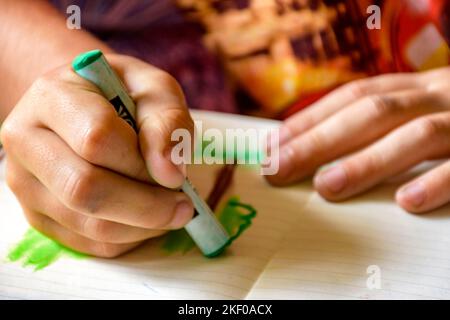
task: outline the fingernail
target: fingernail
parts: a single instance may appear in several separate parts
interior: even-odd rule
[[[318,175],[318,179],[319,185],[324,185],[330,192],[334,193],[338,193],[342,191],[346,187],[347,183],[347,176],[345,172],[341,166],[334,166],[324,171]]]
[[[412,184],[408,185],[400,190],[399,192],[399,196],[409,203],[416,207],[420,207],[425,201],[426,196],[425,189],[422,184],[422,183],[417,182]]]
[[[169,227],[176,229],[183,227],[190,219],[192,217],[193,211],[193,207],[192,205],[189,201],[183,200],[177,204],[175,210],[175,215],[169,225]]]

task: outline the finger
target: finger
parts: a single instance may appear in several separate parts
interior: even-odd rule
[[[25,133],[18,139],[23,147],[14,149],[15,154],[23,166],[41,181],[44,186],[66,206],[75,211],[98,218],[148,229],[178,229],[188,222],[192,218],[193,212],[192,204],[185,194],[154,186],[141,182],[129,179],[116,173],[92,165],[78,157],[74,152],[55,135],[46,129],[36,128]]]
[[[171,136],[174,131],[180,129],[184,129],[188,131],[191,138],[190,146],[192,151],[193,132],[190,117],[187,111],[177,107],[157,114],[143,108],[139,109],[143,114],[147,114],[140,124],[139,140],[143,156],[146,161],[148,170],[153,178],[161,185],[171,188],[180,187],[184,181],[186,174],[186,164],[175,165],[171,158],[172,150],[175,144],[171,142]]]
[[[426,88],[429,90],[440,90],[444,88],[448,89],[450,84],[448,80],[450,76],[450,67],[443,67],[445,68],[432,69],[428,71],[419,74],[419,80],[424,88]]]
[[[128,251],[138,246],[142,242],[122,244],[116,244],[94,241],[84,237],[63,227],[53,220],[44,215],[26,208],[24,208],[24,212],[27,219],[32,226],[40,232],[49,237],[56,240],[63,245],[73,249],[79,252],[95,256],[107,258],[113,258],[119,256]]]
[[[450,201],[450,162],[446,162],[401,187],[396,194],[396,202],[407,211],[418,213],[429,211],[437,208],[446,204]]]
[[[286,120],[280,131],[280,143],[286,142],[296,136],[305,132],[343,108],[366,96],[391,93],[389,92],[401,91],[416,88],[420,88],[421,82],[414,75],[406,73],[382,75],[365,79],[359,80],[346,84],[335,90],[307,108],[297,113]]]
[[[110,221],[99,219],[76,212],[66,207],[54,196],[33,176],[10,158],[8,162],[7,175],[8,184],[19,200],[24,206],[47,216],[58,223],[62,226],[82,236],[98,242],[115,243],[132,243],[159,236],[165,233],[165,231],[159,230],[152,230],[130,226]]]
[[[285,144],[280,150],[280,156],[279,171],[276,175],[268,176],[268,180],[275,184],[287,184],[301,179],[311,174],[321,165],[351,152],[355,151],[381,137],[393,129],[421,115],[447,110],[450,102],[450,98],[443,95],[439,92],[427,92],[420,90],[409,90],[381,95],[376,95],[361,99],[327,119],[315,127]]]
[[[149,176],[142,157],[139,151],[137,136],[133,129],[117,115],[113,107],[102,95],[94,85],[78,76],[70,70],[63,69],[39,80],[32,90],[31,97],[35,91],[41,93],[50,91],[58,94],[52,94],[52,103],[39,106],[36,111],[38,124],[53,131],[58,135],[80,156],[91,163],[100,166],[119,172],[130,177],[149,182]]]
[[[314,184],[319,193],[324,197],[330,200],[341,200],[366,190],[384,180],[404,171],[425,160],[446,153],[450,153],[450,144],[448,137],[450,130],[450,114],[446,112],[420,118],[397,129],[378,142],[326,170],[319,172],[314,179]]]
[[[175,142],[171,141],[172,133],[177,129],[184,129],[188,131],[190,137],[193,138],[193,122],[188,111],[181,88],[173,77],[136,59],[130,58],[134,62],[123,66],[124,59],[116,62],[113,57],[114,65],[125,80],[132,96],[137,103],[137,120],[139,131],[139,142],[141,151],[151,175],[159,184],[171,188],[179,187],[183,183],[185,175],[185,165],[175,165],[171,160],[171,152]]]

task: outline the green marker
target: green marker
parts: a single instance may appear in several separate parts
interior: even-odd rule
[[[137,126],[135,121],[136,107],[133,101],[129,95],[123,83],[113,70],[100,50],[94,50],[82,54],[75,58],[72,64],[74,71],[83,78],[92,82],[101,90],[104,96],[108,99],[115,109],[119,116],[129,123],[137,133]],[[181,188],[190,198],[196,210],[195,217],[184,227],[205,256],[212,257],[219,255],[231,242],[231,238],[217,219],[212,211],[203,199],[199,195],[189,180],[186,178]]]

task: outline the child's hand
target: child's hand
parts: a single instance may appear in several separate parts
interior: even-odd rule
[[[116,115],[115,110],[94,85],[75,74],[67,65],[43,76],[34,83],[11,113],[2,127],[1,138],[7,153],[7,181],[19,200],[31,225],[45,234],[76,250],[104,257],[114,257],[134,247],[144,240],[161,235],[167,230],[180,228],[190,220],[193,214],[192,204],[185,194],[167,189],[151,182],[149,170],[153,179],[163,186],[171,188],[179,187],[183,180],[183,168],[177,168],[170,162],[171,134],[174,129],[182,127],[192,131],[193,124],[185,104],[182,92],[175,80],[167,74],[137,59],[118,55],[109,55],[108,59],[124,81],[137,105],[138,136],[129,125]]]
[[[316,174],[314,184],[320,194],[330,200],[341,200],[357,194],[396,174],[400,173],[425,160],[440,157],[447,157],[450,153],[450,67],[424,73],[396,74],[379,76],[351,83],[342,87],[307,109],[287,119],[280,134],[282,142],[280,153],[280,169],[278,175],[266,177],[272,184],[281,185],[292,183],[314,173],[320,166],[346,155],[350,155],[338,164]],[[408,211],[421,212],[436,208],[450,201],[450,161],[415,179],[399,189],[396,196],[397,202]]]

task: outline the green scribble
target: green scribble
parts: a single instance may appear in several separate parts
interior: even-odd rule
[[[251,226],[252,221],[256,216],[256,210],[250,205],[239,202],[239,198],[236,196],[230,198],[218,217],[220,222],[231,236],[229,243],[229,245],[241,235],[247,228]],[[243,213],[238,209],[244,209],[248,212]]]
[[[171,253],[176,252],[180,252],[184,254],[191,250],[195,245],[195,244],[184,228],[177,230],[169,232],[165,238],[162,246],[165,251]]]
[[[64,246],[49,238],[32,228],[30,228],[24,235],[22,240],[14,247],[10,251],[7,258],[11,261],[14,262],[21,260],[24,267],[29,266],[33,266],[36,271],[46,267],[64,255],[76,258],[86,257],[86,255],[75,251]]]
[[[218,215],[219,220],[226,230],[231,236],[227,244],[222,248],[224,249],[237,239],[251,224],[253,219],[256,215],[256,211],[252,206],[239,202],[239,197],[235,196],[229,199]],[[183,255],[195,247],[195,244],[184,228],[169,233],[164,239],[162,247],[166,252],[170,253],[181,252]],[[220,251],[215,256],[219,255],[224,251]],[[241,212],[243,208],[247,212]]]
[[[247,144],[243,150],[238,148],[239,144],[235,143],[229,149],[226,145],[223,145],[223,150],[219,150],[215,149],[210,153],[212,157],[216,158],[216,152],[221,152],[220,158],[225,164],[227,157],[232,157],[235,163],[246,164],[261,164],[265,157],[265,153],[257,148],[255,149],[252,145]],[[214,140],[208,141],[203,140],[201,146],[196,146],[194,154],[194,158],[199,160],[203,159],[203,155],[204,151],[208,146],[214,142]]]

